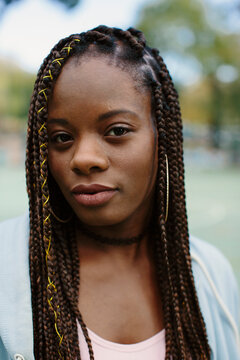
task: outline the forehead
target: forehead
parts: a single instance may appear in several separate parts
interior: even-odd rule
[[[120,99],[125,102],[129,103],[134,102],[141,102],[145,99],[150,97],[150,92],[145,89],[139,89],[136,85],[136,81],[129,71],[125,71],[114,64],[109,63],[108,59],[102,58],[96,58],[92,57],[88,58],[70,58],[63,68],[59,76],[53,89],[52,101],[57,102],[67,101],[71,102],[73,97],[77,94],[82,101],[87,101],[90,97],[94,102],[94,100],[106,102],[106,99],[113,100]]]

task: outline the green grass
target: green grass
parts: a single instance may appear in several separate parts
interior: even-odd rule
[[[190,233],[209,242],[219,248],[228,259],[232,265],[240,288],[240,169],[234,168],[220,169],[197,170],[194,168],[186,168],[186,191],[189,226]]]
[[[0,221],[8,218],[16,216],[22,214],[27,210],[28,204],[26,189],[25,180],[24,167],[6,167],[0,166],[0,200],[1,198],[0,207]]]

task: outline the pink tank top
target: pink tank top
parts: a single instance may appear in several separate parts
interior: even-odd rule
[[[148,339],[134,344],[121,344],[112,342],[104,339],[88,329],[89,336],[90,336],[94,353],[94,359],[97,360],[144,360],[148,359],[155,360],[165,360],[165,331],[164,329],[155,335]],[[78,331],[80,350],[81,360],[89,360],[88,348],[81,328],[78,322]]]

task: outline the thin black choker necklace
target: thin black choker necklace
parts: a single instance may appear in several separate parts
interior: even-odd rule
[[[134,237],[126,238],[112,238],[103,236],[85,228],[86,227],[80,226],[80,231],[85,235],[95,240],[99,243],[107,245],[119,246],[123,246],[130,245],[135,243],[139,243],[147,232],[147,229],[146,229],[141,233],[138,235]]]

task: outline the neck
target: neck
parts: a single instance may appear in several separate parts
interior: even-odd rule
[[[144,236],[147,232],[148,229],[146,228],[140,233],[138,235],[125,237],[117,237],[114,233],[114,237],[104,236],[102,234],[95,232],[92,230],[83,225],[79,225],[79,230],[82,234],[95,241],[103,245],[120,246],[128,246],[134,244],[140,243]]]
[[[77,222],[76,227],[76,233],[79,250],[82,258],[86,256],[86,258],[103,256],[105,255],[110,256],[114,259],[133,261],[143,254],[147,252],[147,248],[150,240],[149,231],[150,227],[147,222],[140,227],[136,225],[126,226],[125,224],[121,224],[121,226],[95,227],[90,227]],[[100,239],[97,239],[98,235]]]
[[[137,211],[130,217],[121,222],[110,225],[102,226],[86,224],[82,224],[79,219],[76,222],[76,234],[79,251],[79,255],[81,255],[87,259],[89,254],[94,259],[99,258],[98,256],[110,255],[114,259],[120,258],[121,260],[132,261],[147,253],[150,248],[151,238],[151,232],[153,215],[151,207],[140,211]],[[112,243],[112,241],[121,239],[121,245],[114,246],[106,242],[97,241],[86,232],[84,234],[81,228],[83,227],[95,234],[105,238],[110,238]],[[140,241],[134,242],[128,241],[128,240],[140,236]],[[125,238],[126,244],[124,241]]]

